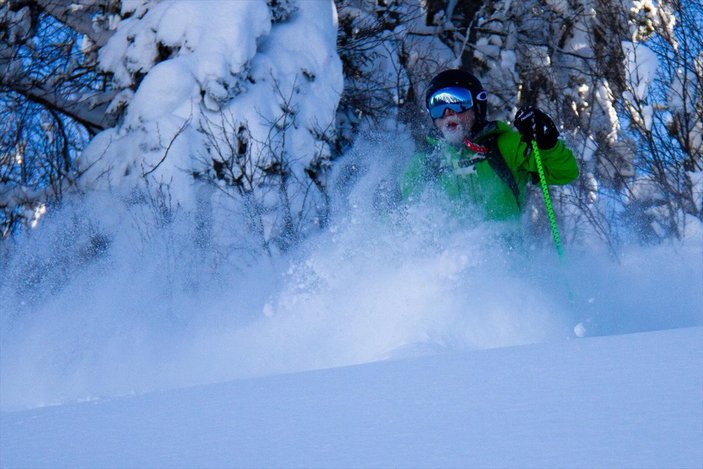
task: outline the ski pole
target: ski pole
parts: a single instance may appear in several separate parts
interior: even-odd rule
[[[531,145],[534,154],[541,186],[553,236],[556,249],[560,259],[563,260],[563,250],[554,213],[542,163],[539,149],[535,140],[532,140]]]
[[[531,145],[534,154],[541,186],[545,202],[547,213],[549,218],[555,246],[562,266],[564,265],[563,250],[554,213],[541,159],[540,151],[537,145],[536,141],[532,140]],[[576,298],[570,283],[567,277],[563,277],[568,297],[569,304],[576,305]],[[578,337],[579,333],[574,330]]]

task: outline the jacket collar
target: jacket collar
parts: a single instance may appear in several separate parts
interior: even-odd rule
[[[505,128],[503,127],[507,125],[499,121],[489,121],[477,132],[468,138],[473,142],[479,142],[492,135],[499,134],[505,132]]]

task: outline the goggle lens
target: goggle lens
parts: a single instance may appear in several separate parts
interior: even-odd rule
[[[428,108],[432,118],[437,119],[442,117],[446,109],[450,109],[456,113],[465,112],[473,107],[473,99],[470,91],[466,89],[457,87],[448,87],[436,91],[430,98],[428,102]]]

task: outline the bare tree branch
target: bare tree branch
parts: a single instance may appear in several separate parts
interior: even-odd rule
[[[77,99],[70,99],[64,94],[45,83],[32,83],[24,79],[14,83],[13,90],[32,101],[48,108],[62,113],[83,125],[93,133],[106,129],[115,124],[115,118],[106,113],[109,103],[117,92],[113,90],[105,93],[97,93],[88,94]]]

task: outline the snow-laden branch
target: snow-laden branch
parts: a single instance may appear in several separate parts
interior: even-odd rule
[[[76,0],[69,2],[62,0],[37,0],[39,7],[45,12],[57,20],[77,32],[86,36],[99,48],[106,44],[114,32],[110,30],[96,27],[95,16],[108,8],[115,2],[111,0]]]
[[[55,88],[48,83],[32,81],[26,78],[22,78],[14,83],[13,89],[30,100],[56,110],[78,122],[94,132],[106,129],[114,124],[114,117],[107,113],[108,106],[116,94],[116,91],[87,93],[79,96],[69,95]],[[1,86],[4,80],[0,80]]]

